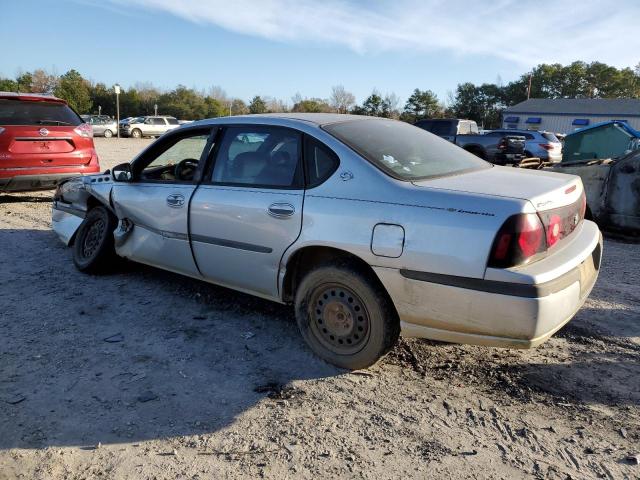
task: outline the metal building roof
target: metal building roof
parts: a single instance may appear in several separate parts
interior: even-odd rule
[[[505,109],[504,114],[550,114],[573,115],[600,115],[623,116],[640,116],[640,99],[632,99],[628,98],[622,99],[539,99],[535,98],[527,100]]]

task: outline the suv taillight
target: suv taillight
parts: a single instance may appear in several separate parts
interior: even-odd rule
[[[89,138],[93,137],[93,131],[91,125],[87,123],[83,123],[79,125],[74,129],[74,132],[81,136]]]
[[[537,214],[519,214],[511,217],[504,223],[495,238],[492,248],[488,266],[496,268],[506,268],[526,263],[534,256],[546,250],[545,232],[541,221]]]
[[[539,144],[540,147],[548,151],[552,150],[554,147],[554,145],[546,143],[542,143],[544,144]]]
[[[507,268],[528,263],[534,257],[549,250],[559,241],[571,234],[584,218],[586,207],[586,198],[583,190],[581,197],[573,204],[533,214],[518,214],[507,219],[494,239],[488,266],[496,268]]]

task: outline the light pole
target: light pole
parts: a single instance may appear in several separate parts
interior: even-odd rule
[[[154,116],[157,116],[158,114],[158,105],[156,104],[154,104]]]
[[[98,109],[98,114],[100,117],[101,113],[101,107],[99,104]]]
[[[117,132],[117,138],[120,138],[119,119],[119,96],[121,91],[120,86],[117,82],[114,86],[114,91],[116,95],[116,112]]]

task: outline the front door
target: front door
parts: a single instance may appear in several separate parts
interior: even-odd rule
[[[196,181],[211,145],[211,128],[187,130],[158,141],[133,164],[133,182],[115,182],[112,196],[117,216],[121,221],[121,227],[116,232],[116,250],[120,255],[142,263],[193,276],[199,276],[198,270],[193,260],[188,235],[188,214],[189,202],[196,187]]]
[[[190,219],[192,248],[199,268],[203,276],[216,283],[268,297],[276,297],[278,293],[277,279],[279,263],[285,250],[298,238],[301,229],[304,192],[300,133],[291,129],[253,125],[228,127],[224,133],[211,175],[196,191],[191,202]]]

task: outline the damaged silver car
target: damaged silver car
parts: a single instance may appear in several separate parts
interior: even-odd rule
[[[277,114],[222,118],[195,122],[167,133],[132,160],[102,174],[82,177],[62,183],[54,196],[52,227],[66,244],[72,246],[74,264],[84,272],[98,272],[122,257],[294,306],[301,334],[314,352],[330,363],[352,369],[369,367],[391,349],[400,334],[444,341],[526,349],[541,344],[573,317],[585,300],[597,278],[603,241],[597,225],[584,219],[585,194],[579,177],[495,166],[419,128],[394,120],[334,114]]]

